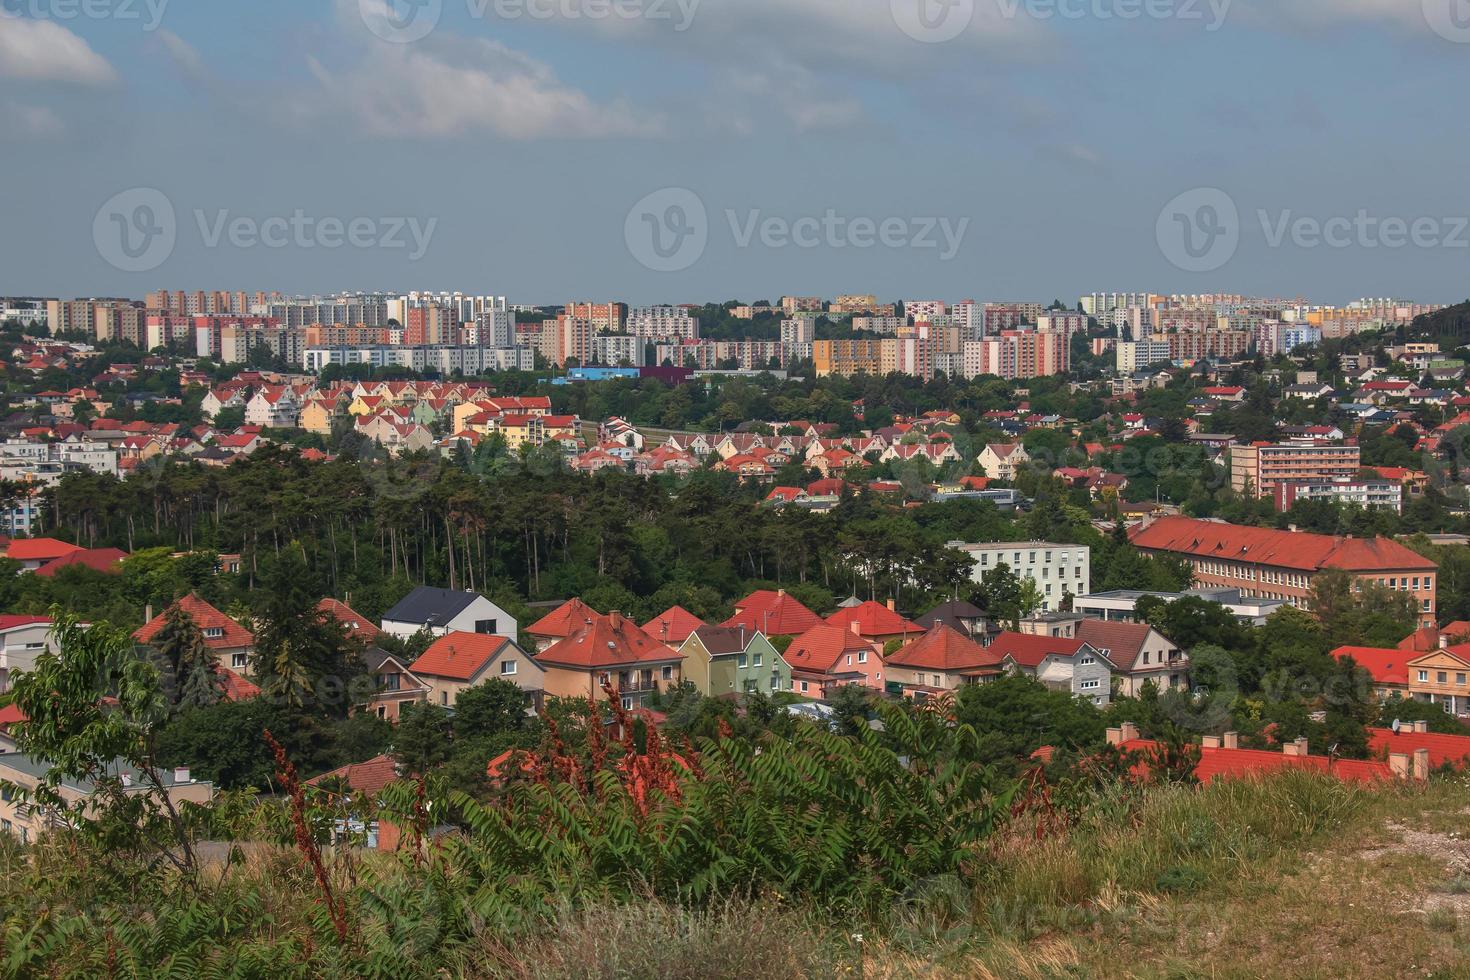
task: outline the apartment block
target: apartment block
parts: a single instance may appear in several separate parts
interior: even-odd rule
[[[1277,486],[1284,483],[1328,484],[1337,481],[1355,480],[1361,468],[1361,449],[1356,446],[1308,443],[1289,443],[1273,445],[1233,446],[1230,452],[1231,484],[1235,493],[1253,492],[1258,496],[1270,496],[1276,493]]]
[[[952,541],[948,546],[968,554],[972,560],[972,580],[980,583],[1002,565],[1023,579],[1029,579],[1035,583],[1042,597],[1044,612],[1061,611],[1065,597],[1084,595],[1090,593],[1090,547],[1034,541],[1030,542],[1003,542],[970,544]]]
[[[1401,483],[1378,480],[1334,480],[1332,481],[1286,482],[1278,483],[1274,490],[1275,506],[1280,511],[1289,510],[1294,503],[1300,500],[1321,500],[1356,506],[1365,509],[1381,509],[1402,513],[1404,487]]]
[[[646,338],[693,340],[699,339],[699,321],[683,308],[671,306],[633,308],[628,315],[626,323],[627,333]]]

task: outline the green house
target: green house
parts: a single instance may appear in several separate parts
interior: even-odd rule
[[[684,658],[683,677],[708,697],[759,692],[767,694],[791,688],[791,668],[763,633],[736,628],[702,626],[692,633],[679,649]]]

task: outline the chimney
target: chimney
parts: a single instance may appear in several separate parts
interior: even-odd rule
[[[132,786],[132,774],[124,772],[120,774],[121,783],[124,788],[128,788]]]
[[[1412,769],[1412,763],[1409,755],[1400,753],[1391,753],[1387,759],[1394,778],[1406,780],[1410,778]]]
[[[850,623],[851,630],[854,635],[861,635],[861,625],[856,619]]]
[[[886,601],[886,606],[889,611],[896,611],[896,606],[894,600],[890,598]]]
[[[615,630],[619,629],[622,624],[621,612],[614,610],[608,614],[609,625]]]
[[[1202,736],[1201,743],[1202,749],[1220,749],[1222,745],[1221,737],[1217,736],[1208,736]]]
[[[1308,738],[1303,737],[1283,745],[1283,752],[1285,755],[1301,757],[1307,756],[1309,753]]]
[[[746,645],[746,629],[744,624],[742,623],[739,628],[740,645],[743,650]]]
[[[1121,744],[1123,740],[1122,735],[1122,729],[1118,728],[1108,728],[1106,731],[1106,743],[1111,746],[1116,746]]]
[[[1222,748],[1229,750],[1239,750],[1239,737],[1238,732],[1225,732],[1222,738]]]
[[[144,622],[147,623],[152,621],[154,617],[152,604],[150,603],[145,604]]]
[[[1422,781],[1427,781],[1429,777],[1430,767],[1429,749],[1425,748],[1419,748],[1413,754],[1413,775],[1415,780]]]
[[[180,767],[174,768],[174,783],[187,783],[191,781],[191,775],[189,767]]]
[[[1441,633],[1438,638],[1438,647],[1442,650],[1447,649],[1449,645],[1449,637]]]
[[[1127,742],[1140,739],[1140,732],[1136,724],[1132,722],[1124,722],[1121,727],[1122,741]]]
[[[1416,734],[1428,734],[1428,720],[1418,720],[1413,722],[1412,732]]]
[[[778,597],[784,597],[786,594],[784,589],[778,589],[777,592]]]

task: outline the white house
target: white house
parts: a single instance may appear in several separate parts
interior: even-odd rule
[[[405,639],[425,629],[437,637],[456,632],[501,636],[515,640],[518,635],[518,623],[513,617],[491,601],[476,593],[420,586],[383,615],[381,626],[383,632]]]

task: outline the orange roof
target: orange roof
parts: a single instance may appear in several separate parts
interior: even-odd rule
[[[451,632],[437,639],[409,668],[414,674],[468,681],[472,679],[507,646],[514,644],[506,637],[464,632]]]
[[[1000,665],[1002,658],[950,627],[941,623],[886,658],[885,665],[927,669],[948,672]]]
[[[259,687],[230,668],[217,666],[217,672],[222,676],[224,691],[224,698],[228,701],[235,702],[253,699],[262,693]]]
[[[86,567],[100,572],[111,573],[119,571],[117,567],[120,562],[128,557],[127,553],[115,548],[103,548],[101,549],[85,549],[71,552],[48,562],[36,570],[36,574],[43,577],[52,577],[65,568],[75,566]]]
[[[1039,666],[1047,656],[1072,657],[1086,644],[1082,640],[1006,632],[1002,632],[993,641],[989,649],[992,655],[1000,658],[1009,657],[1020,665],[1034,668]]]
[[[363,794],[375,794],[399,778],[396,762],[389,756],[383,755],[361,763],[351,764],[338,768],[307,781],[305,785],[317,787],[334,778],[343,779],[352,791]]]
[[[1395,779],[1389,764],[1380,761],[1343,759],[1326,756],[1294,756],[1278,751],[1200,747],[1200,760],[1193,773],[1199,782],[1206,785],[1218,779],[1249,778],[1292,769],[1302,769],[1322,772],[1350,782],[1370,782]],[[1162,751],[1162,743],[1147,739],[1134,739],[1120,744],[1123,751],[1150,754]],[[1134,767],[1135,775],[1144,775],[1148,767],[1141,765]]]
[[[1470,736],[1463,736],[1433,733],[1416,733],[1403,729],[1396,735],[1390,729],[1369,727],[1368,732],[1370,749],[1376,754],[1412,754],[1420,748],[1428,749],[1430,754],[1430,766],[1436,768],[1448,764],[1461,768],[1470,765]]]
[[[1369,672],[1375,682],[1388,685],[1407,686],[1408,680],[1407,664],[1413,657],[1413,651],[1398,649],[1345,646],[1332,650],[1332,656],[1339,660],[1350,657],[1361,667]]]
[[[878,657],[878,652],[874,643],[843,628],[819,621],[816,625],[796,638],[783,656],[794,671],[805,671],[819,673],[830,673],[840,666],[845,666],[843,659],[845,654],[866,651]]]
[[[652,637],[662,642],[670,644],[682,644],[694,631],[708,624],[676,604],[668,610],[643,625],[642,629]]]
[[[16,539],[12,541],[6,553],[6,557],[19,561],[49,561],[83,549],[76,545],[67,543],[53,538],[34,538],[32,539]]]
[[[254,641],[254,634],[196,595],[192,593],[183,597],[169,607],[178,606],[188,613],[195,625],[205,633],[205,645],[212,650],[228,649],[251,646]],[[134,639],[143,644],[149,644],[167,623],[167,610],[133,633]],[[209,634],[209,630],[221,630],[220,634],[214,637]]]
[[[539,663],[586,669],[608,668],[632,664],[673,662],[684,660],[682,654],[651,637],[631,621],[617,613],[600,616],[535,656]]]
[[[585,626],[601,614],[576,597],[566,602],[527,628],[525,632],[532,636],[548,638],[565,638]]]
[[[858,635],[871,638],[879,638],[906,635],[913,636],[923,632],[923,628],[909,621],[884,605],[871,600],[854,607],[841,609],[827,618],[825,622],[847,629],[852,629],[855,623]]]
[[[358,613],[345,603],[334,598],[329,597],[321,600],[316,607],[319,611],[336,619],[345,626],[349,635],[366,643],[374,643],[381,635],[381,631],[370,620]]]
[[[822,622],[820,617],[783,591],[758,590],[736,605],[736,614],[720,625],[729,628],[737,628],[743,626],[751,632],[760,632],[768,636],[792,636],[804,633]]]
[[[1165,517],[1130,533],[1133,544],[1143,550],[1163,551],[1203,558],[1230,560],[1310,571],[1333,567],[1355,572],[1414,570],[1436,570],[1437,564],[1386,538],[1358,539],[1226,524],[1181,517]]]
[[[27,721],[27,717],[16,705],[12,704],[0,708],[0,730],[6,729],[9,725]]]

